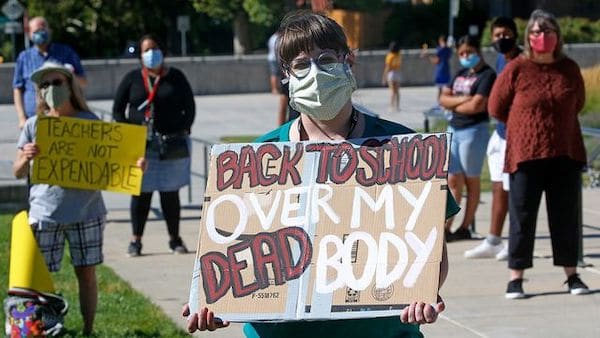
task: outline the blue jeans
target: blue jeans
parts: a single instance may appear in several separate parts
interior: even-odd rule
[[[481,175],[483,163],[486,153],[487,146],[489,138],[489,122],[485,121],[469,127],[457,129],[449,126],[447,131],[452,133],[449,168],[449,174],[463,174],[468,177],[477,177]]]

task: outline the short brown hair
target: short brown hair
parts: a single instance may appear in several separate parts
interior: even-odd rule
[[[279,29],[278,54],[283,65],[289,64],[296,56],[302,52],[308,53],[316,46],[323,49],[331,49],[337,52],[346,54],[350,52],[347,42],[346,36],[341,26],[332,19],[324,15],[315,13],[308,11],[298,11],[288,14],[282,21]]]

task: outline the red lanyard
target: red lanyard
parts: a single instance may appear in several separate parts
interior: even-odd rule
[[[153,86],[151,82],[148,75],[148,71],[145,67],[142,69],[142,73],[144,85],[147,95],[147,99],[139,106],[145,109],[145,117],[148,121],[151,117],[151,105],[156,94],[160,80],[160,75],[157,76]],[[142,109],[137,108],[140,110]]]

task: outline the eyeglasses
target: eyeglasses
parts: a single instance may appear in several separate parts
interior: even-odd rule
[[[336,64],[340,63],[340,55],[333,52],[326,51],[322,53],[316,58],[302,58],[294,59],[289,65],[284,63],[283,67],[288,71],[295,77],[299,79],[303,78],[308,75],[310,71],[311,65],[314,64],[320,69],[326,72],[331,72],[334,68]]]
[[[60,79],[53,79],[55,80],[48,81],[44,81],[40,83],[39,88],[41,89],[45,89],[49,87],[50,85],[58,87],[63,85],[65,82],[64,80]]]
[[[529,33],[529,34],[536,37],[543,33],[544,34],[556,33],[556,31],[552,29],[548,28],[544,28],[546,29],[532,30]]]

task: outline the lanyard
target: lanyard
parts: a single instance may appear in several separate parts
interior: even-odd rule
[[[144,67],[142,70],[142,74],[144,85],[147,95],[147,99],[143,103],[138,106],[138,111],[146,109],[144,113],[146,121],[150,120],[152,118],[151,113],[151,105],[153,101],[157,91],[160,80],[160,75],[157,76],[153,86],[148,75],[148,70]]]

